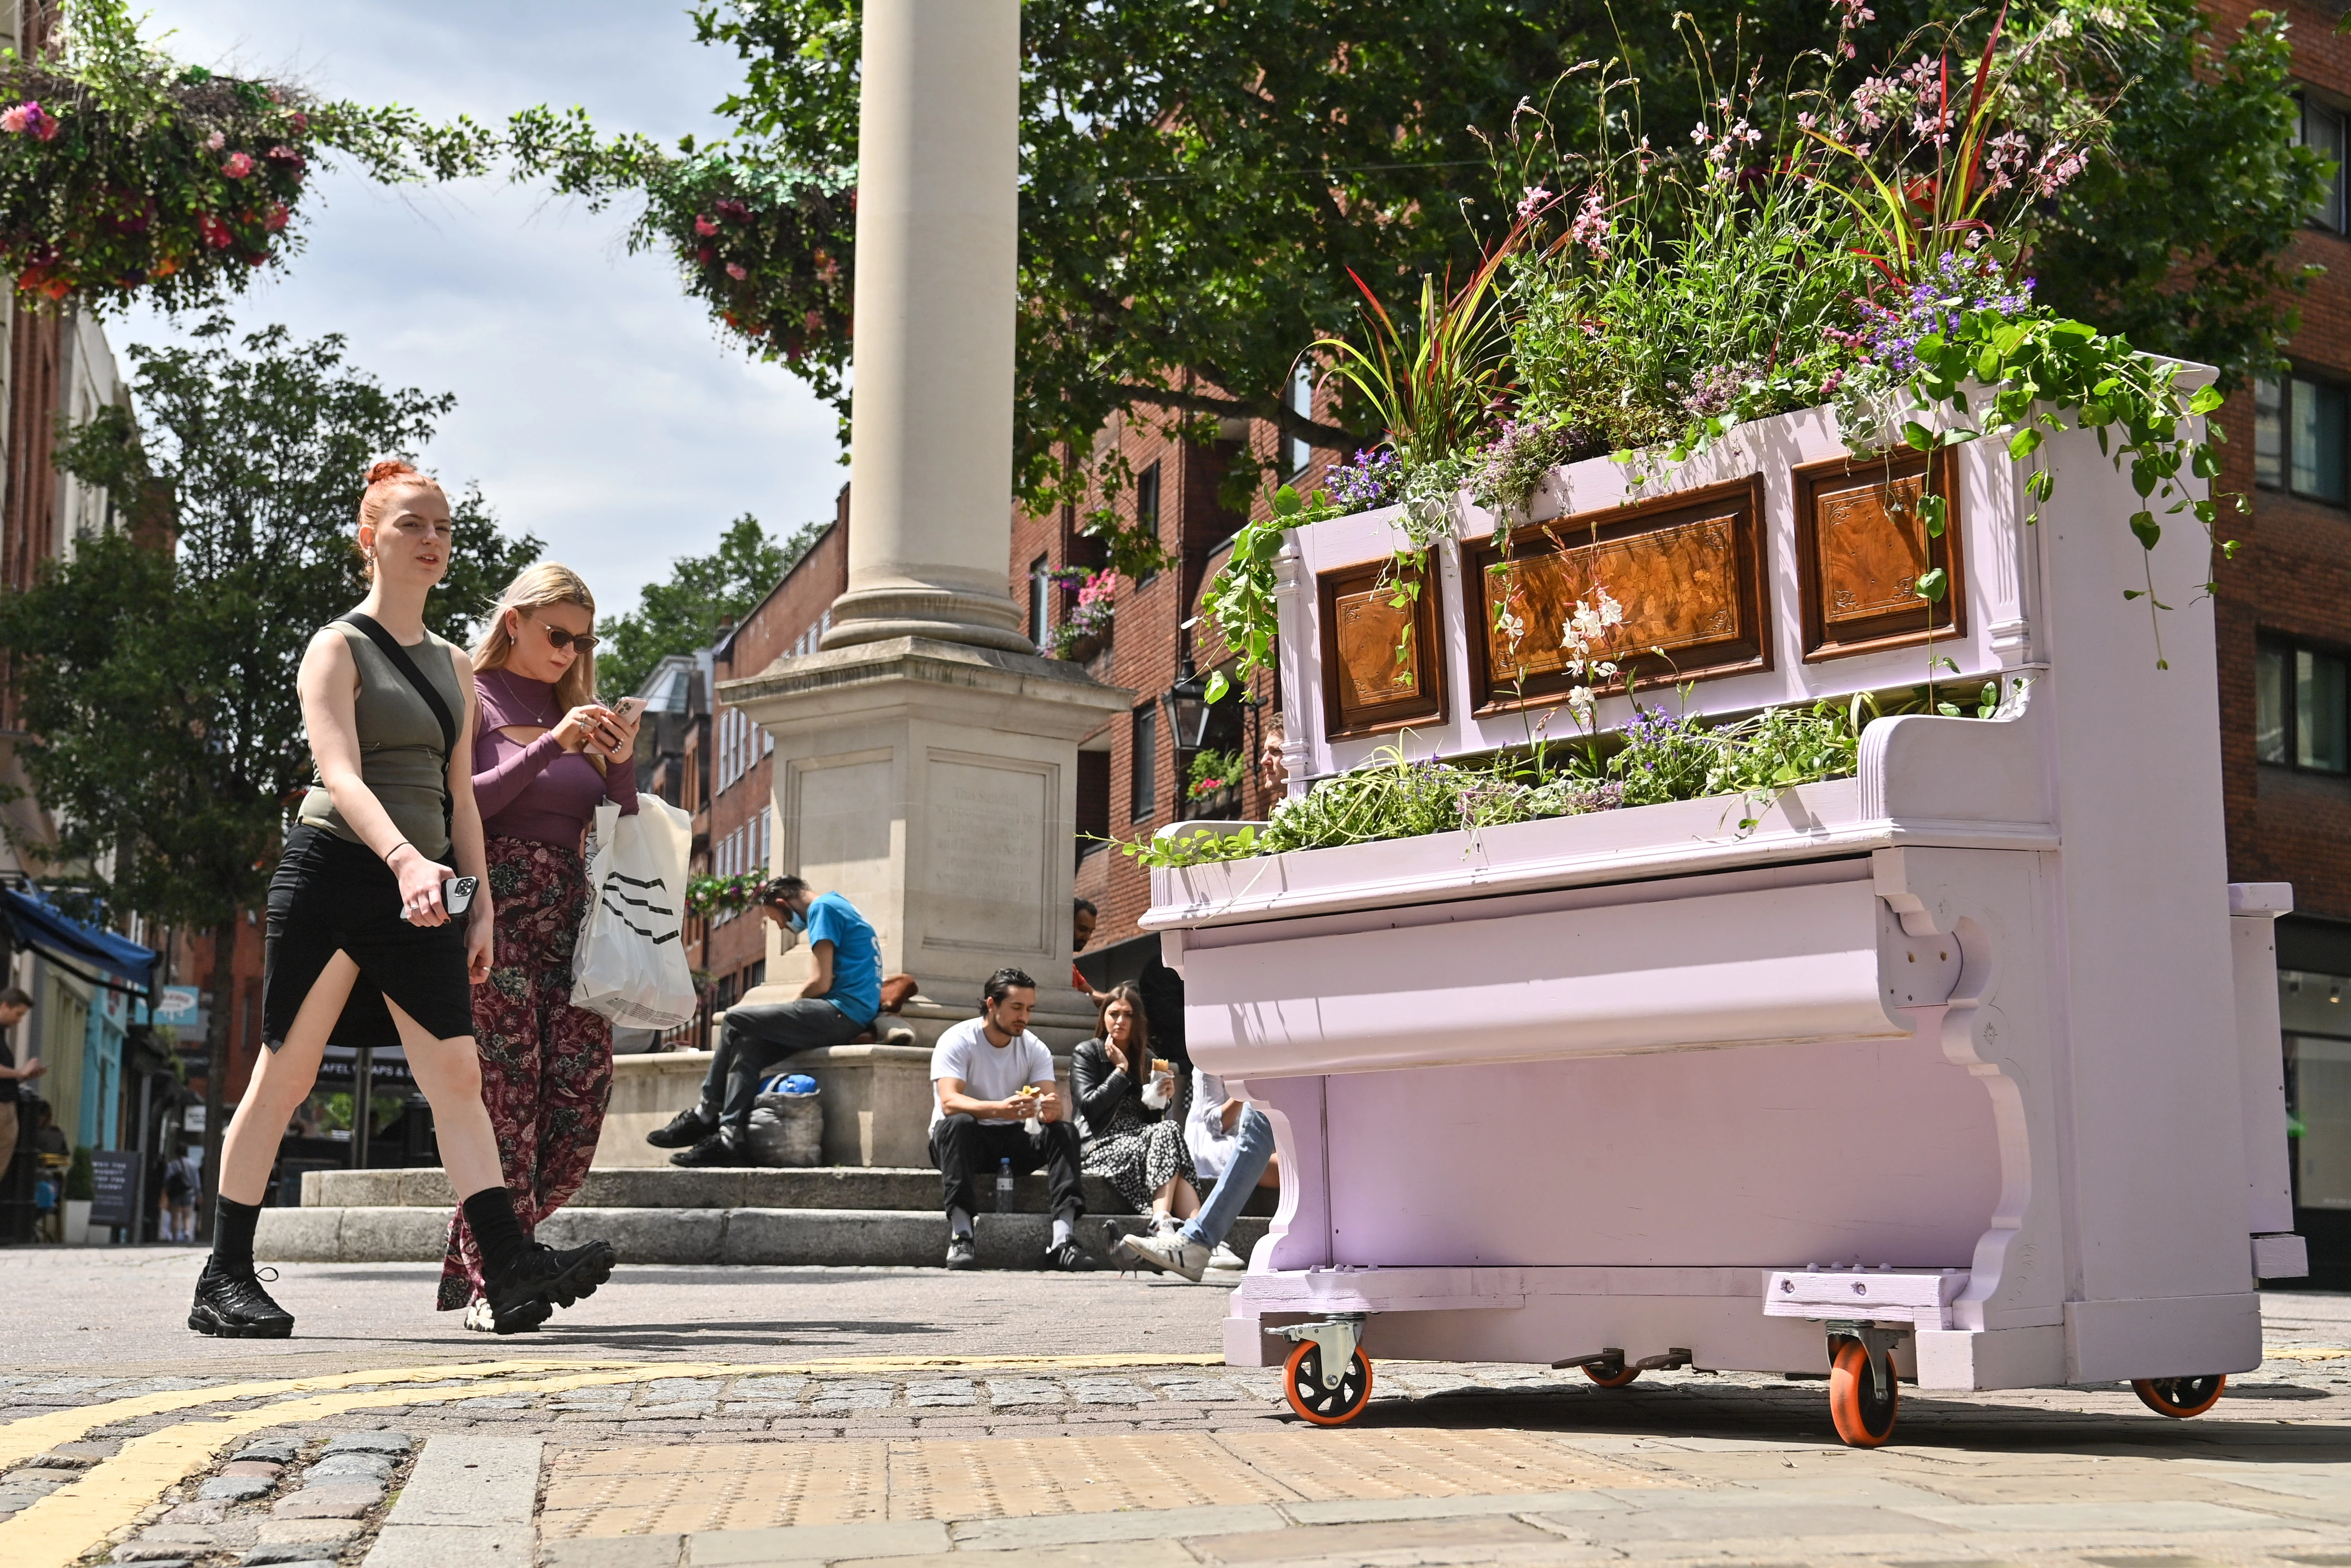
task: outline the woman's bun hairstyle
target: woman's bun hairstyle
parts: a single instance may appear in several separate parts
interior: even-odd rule
[[[388,480],[413,477],[421,479],[424,476],[412,465],[403,459],[393,457],[378,460],[371,464],[367,471],[365,484],[370,487]]]
[[[358,508],[358,521],[361,526],[381,527],[392,494],[396,488],[413,486],[442,489],[437,481],[401,457],[387,457],[371,462],[366,471],[365,483]],[[362,572],[369,580],[374,580],[374,562],[355,538],[352,547],[360,557]]]

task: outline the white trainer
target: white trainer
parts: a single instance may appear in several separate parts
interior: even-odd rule
[[[1246,1271],[1248,1262],[1225,1242],[1220,1241],[1214,1250],[1206,1267],[1208,1271]]]
[[[1155,1269],[1181,1275],[1187,1280],[1197,1283],[1209,1259],[1209,1249],[1183,1239],[1179,1233],[1148,1236],[1132,1235],[1123,1237],[1119,1244],[1123,1251]]]
[[[464,1328],[472,1331],[485,1333],[496,1333],[495,1315],[486,1298],[476,1298],[468,1304],[464,1316]]]

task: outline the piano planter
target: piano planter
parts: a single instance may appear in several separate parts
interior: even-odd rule
[[[1930,541],[1903,507],[1927,481],[1924,457],[1852,463],[1824,410],[1758,420],[1639,496],[1607,459],[1553,471],[1517,553],[1556,653],[1558,615],[1598,581],[1624,605],[1630,644],[1667,648],[1698,712],[1723,716],[1915,685],[1938,658],[1950,692],[2002,683],[1990,718],[1908,714],[1867,724],[1856,775],[1759,797],[1705,799],[1153,871],[1152,927],[1186,980],[1189,1051],[1271,1115],[1280,1155],[1281,1202],[1225,1323],[1233,1364],[1287,1363],[1292,1406],[1326,1424],[1363,1409],[1374,1357],[1518,1361],[1575,1368],[1612,1388],[1657,1366],[1830,1375],[1832,1414],[1846,1441],[1871,1446],[1893,1430],[1900,1378],[1929,1390],[2132,1382],[2160,1414],[2193,1416],[2262,1355],[2256,1279],[2304,1271],[2291,1218],[2270,921],[2290,906],[2290,887],[2226,882],[2208,538],[2182,517],[2146,556],[2122,521],[2139,503],[2086,432],[2049,439],[2055,493],[2030,528],[2024,471],[1991,441],[1945,449],[1949,531]],[[1292,529],[1281,558],[1280,655],[1292,792],[1389,748],[1452,758],[1517,746],[1563,689],[1533,627],[1515,681],[1487,641],[1490,518],[1463,504],[1417,603],[1396,608],[1374,580],[1400,540],[1386,511]],[[1948,564],[1950,592],[1932,608],[1907,590],[1929,558]],[[1622,693],[1598,701],[1603,731],[1631,716]],[[2166,612],[2125,597],[2148,569]]]

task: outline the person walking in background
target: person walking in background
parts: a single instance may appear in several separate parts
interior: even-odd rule
[[[1081,1044],[1071,1057],[1071,1088],[1084,1144],[1083,1172],[1106,1179],[1138,1211],[1152,1216],[1155,1232],[1167,1232],[1197,1211],[1199,1200],[1192,1182],[1193,1162],[1185,1137],[1186,1087],[1178,1084],[1172,1061],[1154,1061],[1148,1019],[1137,988],[1123,983],[1108,992],[1099,1014],[1098,1036]]]
[[[496,933],[488,981],[473,991],[472,1014],[486,1103],[521,1231],[527,1236],[580,1189],[590,1167],[608,1105],[613,1071],[610,1021],[571,1004],[574,946],[590,900],[582,845],[599,804],[613,801],[624,816],[638,810],[633,757],[637,723],[634,710],[616,711],[594,701],[594,600],[583,580],[562,564],[543,563],[523,570],[505,590],[471,658],[480,711],[472,756],[474,792],[482,819]],[[453,1212],[436,1303],[441,1311],[465,1310],[467,1329],[494,1331],[478,1249],[462,1209]]]
[[[167,1166],[164,1179],[164,1193],[169,1207],[169,1231],[164,1239],[183,1242],[195,1240],[194,1215],[201,1197],[202,1171],[200,1148],[185,1150],[181,1158]]]
[[[1075,1224],[1084,1212],[1080,1139],[1060,1100],[1050,1052],[1028,1029],[1037,998],[1035,981],[1019,968],[1006,967],[991,975],[983,990],[981,1017],[955,1025],[940,1036],[929,1069],[935,1092],[930,1127],[930,1154],[942,1176],[949,1237],[946,1266],[953,1270],[977,1268],[975,1176],[983,1172],[1028,1175],[1044,1164],[1051,1176],[1052,1229],[1044,1264],[1061,1272],[1089,1270],[1093,1265],[1075,1241]]]
[[[1099,920],[1098,907],[1090,900],[1083,897],[1075,897],[1072,909],[1072,987],[1082,994],[1099,1009],[1108,999],[1107,993],[1096,992],[1074,959],[1074,955],[1082,952],[1092,940]]]
[[[726,1010],[699,1102],[646,1136],[653,1146],[677,1149],[671,1163],[683,1166],[736,1166],[755,1164],[748,1149],[748,1125],[760,1082],[779,1061],[806,1050],[846,1044],[871,1028],[883,1005],[880,950],[873,928],[837,891],[816,896],[804,879],[788,874],[763,884],[756,896],[763,917],[807,936],[814,969],[798,998],[781,1003],[737,1005]]]
[[[1279,1187],[1280,1173],[1273,1126],[1262,1112],[1228,1094],[1219,1076],[1194,1070],[1190,1110],[1186,1121],[1186,1139],[1199,1179],[1215,1184],[1198,1212],[1175,1230],[1122,1239],[1119,1246],[1125,1255],[1154,1269],[1180,1274],[1196,1282],[1209,1268],[1238,1270],[1246,1266],[1224,1241],[1251,1192],[1259,1187]]]
[[[371,466],[359,505],[357,540],[371,589],[360,608],[313,635],[297,685],[318,780],[303,801],[271,883],[267,900],[261,1052],[222,1146],[212,1252],[197,1282],[187,1324],[199,1333],[234,1337],[288,1337],[295,1321],[264,1289],[254,1266],[253,1238],[285,1126],[312,1089],[327,1043],[401,1050],[430,1105],[445,1170],[484,1259],[485,1290],[498,1333],[529,1329],[610,1278],[614,1255],[601,1240],[557,1253],[523,1234],[484,1100],[468,988],[488,978],[493,955],[493,903],[471,770],[475,678],[465,653],[425,628],[426,596],[448,570],[455,527],[441,486],[402,461]]]
[[[37,1057],[27,1054],[21,1067],[16,1061],[12,1042],[15,1030],[31,1010],[34,999],[21,988],[11,986],[0,991],[0,1196],[8,1196],[5,1182],[20,1135],[19,1101],[26,1085],[38,1079],[47,1069]]]

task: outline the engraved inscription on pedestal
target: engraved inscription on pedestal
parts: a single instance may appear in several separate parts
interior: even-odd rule
[[[1931,535],[1919,502],[1930,493],[1928,460],[1923,454],[1905,453],[1830,465],[1798,473],[1796,529],[1807,660],[1818,660],[1956,634],[1961,623],[1963,586],[1953,566],[1959,535],[1955,504],[1940,538]],[[1944,571],[1945,597],[1937,603],[1917,591],[1920,580],[1938,568]],[[1952,469],[1947,457],[1938,462],[1932,494],[1950,496]]]
[[[1326,732],[1333,737],[1390,730],[1442,718],[1444,705],[1434,590],[1423,574],[1390,561],[1323,574],[1317,581],[1322,625]]]
[[[1062,855],[1068,854],[1067,825],[1053,822],[1059,779],[1049,765],[932,750],[923,824],[926,860],[925,946],[1001,951],[1009,959],[1035,957],[1046,952],[1046,895],[1052,870],[1047,862],[1048,829],[1058,828]]]
[[[1585,656],[1638,668],[1644,680],[1691,679],[1760,667],[1764,659],[1755,486],[1745,482],[1694,496],[1531,526],[1513,534],[1508,558],[1492,543],[1466,549],[1464,578],[1479,706],[1509,706],[1520,698],[1551,700],[1575,685],[1607,686],[1567,667],[1576,654],[1566,628],[1578,602],[1598,611],[1604,589],[1623,613]]]

